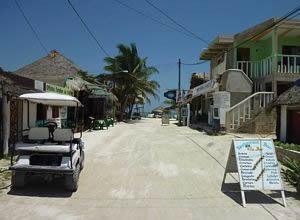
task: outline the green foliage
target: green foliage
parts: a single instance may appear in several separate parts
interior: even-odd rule
[[[88,74],[88,72],[80,70],[76,73],[78,73],[79,77],[86,81],[91,83],[95,83],[96,82],[96,78],[93,76]]]
[[[147,66],[147,58],[141,58],[139,55],[135,44],[131,43],[130,47],[122,44],[116,45],[119,50],[119,54],[114,57],[108,57],[104,58],[105,63],[107,64],[104,68],[108,73],[98,75],[97,78],[101,81],[110,81],[114,82],[114,87],[113,92],[117,97],[121,105],[122,117],[125,112],[126,108],[132,109],[133,105],[137,103],[144,103],[144,100],[149,103],[150,101],[150,95],[156,99],[160,99],[157,93],[160,86],[159,83],[154,80],[151,80],[151,77],[159,71],[155,67]],[[126,70],[127,72],[123,72]]]
[[[291,159],[287,157],[285,157],[282,163],[286,168],[282,168],[282,173],[284,177],[284,179],[288,182],[293,186],[297,187],[300,179],[300,163],[293,159]]]
[[[290,150],[299,151],[300,153],[300,145],[295,144],[291,143],[292,144],[286,143],[284,143],[276,140],[275,142],[274,140],[274,144],[278,147],[283,149]]]
[[[162,103],[169,105],[170,105],[169,109],[176,109],[176,101],[175,100],[167,99]]]

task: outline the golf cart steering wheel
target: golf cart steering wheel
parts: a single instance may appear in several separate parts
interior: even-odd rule
[[[50,140],[54,141],[53,140],[53,136],[54,138],[53,134],[55,129],[57,129],[57,127],[58,127],[56,122],[51,121],[47,123],[47,126],[49,130],[49,134]]]

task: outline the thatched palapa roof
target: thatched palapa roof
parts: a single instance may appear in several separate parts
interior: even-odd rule
[[[68,76],[76,76],[78,71],[80,68],[73,63],[73,62],[54,50],[50,54],[42,58],[15,71],[14,74],[32,79],[43,81],[55,85],[64,86],[64,79]]]
[[[280,105],[300,105],[300,85],[296,85],[286,91],[278,97],[274,101],[272,104],[273,106]]]
[[[106,88],[107,87],[103,84],[95,84],[88,82],[84,80],[79,77],[73,76],[75,77],[69,77],[67,78],[65,83],[67,88],[77,91],[86,91],[90,93],[89,98],[97,98],[101,97],[106,98],[117,101],[118,100],[116,96],[112,93],[107,91]]]

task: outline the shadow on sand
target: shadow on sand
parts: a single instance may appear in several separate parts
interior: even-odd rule
[[[6,194],[18,196],[39,197],[52,197],[63,198],[67,198],[72,196],[72,192],[67,191],[64,187],[63,178],[60,178],[54,179],[50,182],[46,182],[40,178],[31,178],[31,180],[27,182],[24,188],[19,189],[15,189],[11,188],[9,192]]]
[[[283,205],[281,198],[282,198],[281,195],[280,191],[271,191],[271,193],[267,194],[263,192],[259,191],[245,191],[246,203],[249,204],[278,204]],[[223,183],[222,186],[221,191],[226,195],[237,203],[241,205],[242,205],[242,202],[239,183]],[[296,192],[286,191],[285,190],[285,194],[286,198],[291,197],[297,198],[297,196]],[[274,199],[276,199],[281,199],[278,201]]]

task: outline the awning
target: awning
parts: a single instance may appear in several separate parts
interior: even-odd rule
[[[219,86],[219,82],[218,84],[215,80],[211,80],[207,82],[196,87],[192,89],[192,96],[188,98],[181,100],[183,101],[178,104],[180,105],[184,105],[191,101],[195,98],[201,95],[215,91]]]
[[[36,103],[47,105],[62,106],[82,106],[81,102],[76,98],[71,96],[58,94],[54,93],[29,93],[19,96],[20,99],[27,100],[31,102]]]
[[[192,98],[194,98],[207,93],[215,91],[219,86],[219,82],[218,84],[215,80],[211,80],[194,88],[193,89],[192,94]]]

